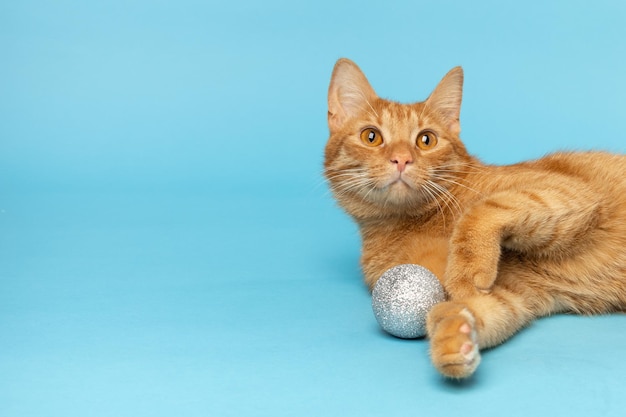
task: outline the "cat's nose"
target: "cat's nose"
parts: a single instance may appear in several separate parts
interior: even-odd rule
[[[396,164],[397,170],[401,173],[405,170],[407,165],[411,164],[413,161],[411,157],[409,156],[401,155],[403,156],[399,155],[391,159],[392,164]]]

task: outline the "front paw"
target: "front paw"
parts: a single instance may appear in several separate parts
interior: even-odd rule
[[[430,341],[432,362],[438,371],[446,377],[459,379],[468,377],[472,375],[480,363],[480,356],[476,330],[476,321],[474,316],[464,304],[451,301],[440,303],[432,308],[428,316],[427,324]]]
[[[489,261],[485,260],[481,262],[477,259],[474,264],[469,263],[459,263],[452,259],[447,268],[445,278],[445,287],[451,299],[459,299],[466,298],[482,294],[487,294],[491,292],[497,277],[497,257],[495,261]],[[483,263],[483,268],[479,267]]]

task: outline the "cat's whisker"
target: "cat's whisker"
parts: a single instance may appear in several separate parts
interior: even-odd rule
[[[448,168],[453,167],[455,168],[460,166],[474,169],[481,172],[485,170],[485,167],[479,166],[478,167],[475,163],[467,162],[462,162],[456,161],[448,164],[446,164],[438,165],[437,168]]]
[[[479,191],[473,188],[454,180],[453,180],[441,175],[438,176],[434,176],[436,179],[445,182],[453,184],[466,189],[475,193],[479,195],[483,194]]]
[[[343,176],[352,176],[366,174],[369,172],[366,168],[358,167],[356,168],[348,168],[340,170],[332,171],[327,171],[325,176],[329,179],[331,179]]]
[[[464,181],[464,178],[459,177],[458,174],[466,173],[470,173],[470,172],[458,170],[459,169],[443,169],[439,166],[430,171],[431,178],[436,180],[440,180],[459,186],[480,194],[480,193],[473,188],[466,185],[460,181]]]
[[[355,182],[366,181],[371,180],[368,176],[364,174],[360,175],[356,175],[352,174],[354,175],[344,176],[348,178],[339,179],[340,176],[335,177],[332,179],[337,179],[337,181],[334,181],[337,185],[354,183]]]
[[[475,172],[473,171],[458,169],[441,169],[437,168],[434,172],[439,173],[449,174],[452,175],[457,176],[460,174],[472,174]]]
[[[340,173],[327,176],[327,180],[335,180],[335,179],[339,180],[343,177],[349,177],[347,178],[363,176],[367,175],[366,172],[351,172],[349,173]]]
[[[429,182],[425,183],[424,187],[420,188],[422,195],[426,194],[425,197],[428,201],[429,198],[436,203],[437,209],[440,213],[441,214],[443,223],[444,229],[446,228],[446,224],[445,213],[440,203],[437,195],[435,191],[432,190],[430,185]]]
[[[454,219],[456,220],[455,209],[459,215],[463,212],[463,210],[458,200],[449,190],[433,181],[428,180],[428,183],[434,188],[438,191],[439,195],[443,200],[446,205],[452,213]],[[452,207],[449,205],[452,204]]]
[[[317,190],[318,189],[322,186],[324,185],[328,187],[327,188],[331,186],[331,184],[330,179],[323,176],[321,176],[316,180],[314,185],[313,186],[313,190]]]
[[[321,179],[317,180],[315,184],[312,187],[312,191],[316,191],[322,187],[323,186],[325,186],[326,190],[326,191],[325,195],[329,195],[332,190],[332,189],[337,186],[330,180],[335,180],[335,177],[327,178],[322,177]],[[349,175],[352,176],[354,175]]]
[[[333,192],[339,196],[348,194],[352,192],[356,192],[357,191],[363,187],[363,182],[359,181],[354,181],[350,183],[343,183],[332,187]]]
[[[438,165],[443,167],[450,166],[465,166],[474,168],[478,170],[484,170],[485,166],[478,165],[474,162],[468,161],[462,161],[457,160],[453,161],[449,161],[451,162],[447,164]]]
[[[349,170],[333,173],[328,173],[327,175],[327,179],[333,179],[343,177],[358,177],[362,176],[367,175],[368,171],[364,169],[352,169],[354,170]]]
[[[376,181],[363,175],[364,176],[350,178],[350,179],[340,182],[331,186],[334,192],[339,196],[341,196],[352,193],[356,194],[360,194],[366,189],[368,189],[366,196],[371,190],[371,188],[375,188],[376,184]]]
[[[454,209],[450,205],[449,198],[442,194],[441,190],[436,187],[436,184],[431,181],[426,181],[425,186],[430,192],[433,196],[433,199],[437,204],[439,206],[442,217],[445,222],[445,211],[443,205],[450,211],[455,219],[454,213]]]
[[[478,167],[473,164],[469,163],[460,163],[456,162],[456,163],[445,164],[434,167],[435,172],[443,172],[457,174],[467,174],[482,173],[486,170],[482,167]]]
[[[377,185],[375,181],[372,181],[372,184],[370,188],[365,194],[363,197],[364,200],[366,200],[369,194],[377,188]]]
[[[365,189],[369,189],[374,184],[364,183],[359,183],[351,186],[340,189],[337,189],[337,194],[341,196],[349,194],[362,194]]]

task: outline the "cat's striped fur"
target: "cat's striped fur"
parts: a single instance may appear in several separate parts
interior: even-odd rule
[[[424,265],[436,274],[446,289],[450,300],[436,306],[429,315],[428,324],[432,361],[440,372],[448,377],[463,378],[472,374],[480,361],[479,349],[499,344],[537,317],[560,312],[595,314],[623,310],[626,306],[626,156],[598,152],[580,153],[557,153],[538,160],[507,166],[486,165],[468,154],[459,137],[463,71],[458,67],[449,72],[426,101],[412,104],[401,104],[379,98],[357,66],[346,58],[336,62],[328,95],[330,136],[325,151],[325,175],[338,202],[358,223],[362,238],[362,266],[366,283],[371,287],[385,270],[397,264],[412,263]],[[362,132],[368,129],[383,138],[380,144],[368,143]],[[416,143],[425,133],[430,136],[420,146]]]

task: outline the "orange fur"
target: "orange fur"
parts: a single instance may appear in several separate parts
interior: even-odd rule
[[[366,283],[371,287],[385,270],[397,264],[412,263],[424,265],[436,274],[448,292],[448,301],[439,304],[429,313],[428,322],[432,361],[440,372],[448,377],[463,378],[472,374],[480,361],[479,349],[499,344],[537,317],[560,312],[595,314],[623,310],[626,306],[626,156],[598,152],[553,154],[541,159],[508,166],[486,165],[468,154],[458,136],[463,74],[458,67],[448,73],[425,102],[401,104],[379,98],[357,66],[345,58],[336,63],[329,90],[329,120],[330,136],[325,151],[325,175],[338,202],[358,223],[362,239],[362,266]],[[372,128],[383,137],[382,145],[370,146],[360,137],[364,128]],[[422,149],[415,141],[424,131],[438,140],[434,146]]]

